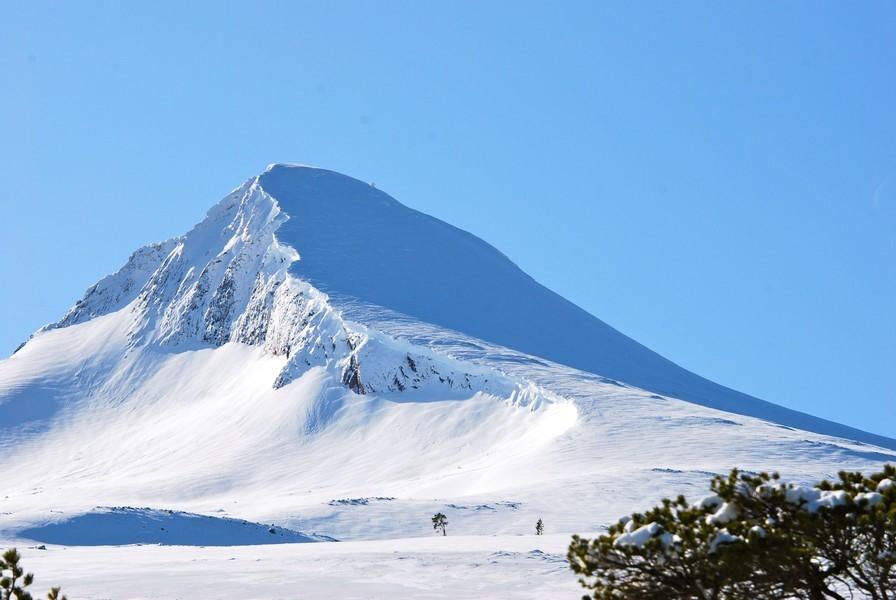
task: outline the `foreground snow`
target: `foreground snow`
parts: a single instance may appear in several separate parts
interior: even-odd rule
[[[378,599],[462,599],[495,598],[517,599],[576,598],[581,590],[566,565],[565,550],[569,538],[564,535],[537,536],[454,536],[357,542],[204,548],[172,546],[86,547],[49,547],[45,550],[23,548],[24,564],[38,575],[36,588],[62,582],[70,600],[119,598],[140,599],[211,598],[222,599]]]

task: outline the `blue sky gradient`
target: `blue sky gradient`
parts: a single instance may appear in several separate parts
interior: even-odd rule
[[[885,435],[896,436],[896,72],[896,5],[880,1],[853,5],[819,2],[712,4],[707,2],[563,3],[284,2],[163,4],[30,2],[0,7],[0,62],[6,85],[0,99],[0,350],[7,355],[38,326],[56,319],[99,277],[118,268],[138,245],[183,233],[221,196],[274,161],[316,164],[372,182],[404,203],[485,238],[543,283],[668,358],[715,381],[774,402]]]

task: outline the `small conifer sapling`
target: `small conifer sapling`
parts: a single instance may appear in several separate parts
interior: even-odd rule
[[[448,522],[446,516],[442,513],[438,511],[432,518],[433,529],[437,531],[441,530],[443,536],[447,536],[446,530]]]
[[[0,600],[32,600],[32,596],[27,589],[34,581],[34,576],[30,573],[26,573],[21,565],[21,555],[14,547],[5,551],[0,557]],[[65,596],[61,596],[59,587],[53,587],[47,595],[49,600],[66,600]]]

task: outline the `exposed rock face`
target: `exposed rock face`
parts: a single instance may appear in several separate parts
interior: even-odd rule
[[[315,366],[329,369],[340,382],[357,394],[410,392],[433,386],[463,390],[505,392],[520,401],[531,401],[531,392],[498,372],[469,365],[389,337],[343,319],[329,302],[326,294],[288,272],[291,264],[301,259],[298,250],[277,240],[276,231],[289,219],[275,199],[263,190],[256,176],[230,194],[209,211],[205,219],[184,236],[139,249],[120,270],[92,286],[62,320],[46,328],[67,327],[129,306],[133,319],[129,337],[133,346],[156,344],[162,347],[220,346],[232,342],[260,346],[273,355],[288,359],[272,386],[284,387]]]
[[[117,272],[104,278],[89,288],[82,299],[77,302],[59,322],[47,326],[46,329],[58,328],[84,322],[98,316],[112,312],[128,304],[149,278],[176,246],[177,241],[173,239],[164,242],[153,244],[140,248],[131,255],[127,263]]]

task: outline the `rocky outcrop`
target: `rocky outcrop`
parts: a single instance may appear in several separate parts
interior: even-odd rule
[[[133,346],[154,345],[176,349],[239,343],[259,346],[272,355],[286,357],[286,363],[271,385],[284,387],[316,366],[331,371],[334,378],[357,394],[400,394],[437,388],[500,393],[506,397],[524,398],[523,387],[498,372],[468,364],[392,338],[343,319],[320,290],[291,274],[288,267],[301,258],[298,250],[277,240],[276,231],[288,219],[274,198],[265,192],[254,178],[230,194],[209,211],[205,219],[184,236],[137,250],[122,269],[91,287],[63,319],[48,328],[67,327],[129,306],[133,320],[128,339]]]

